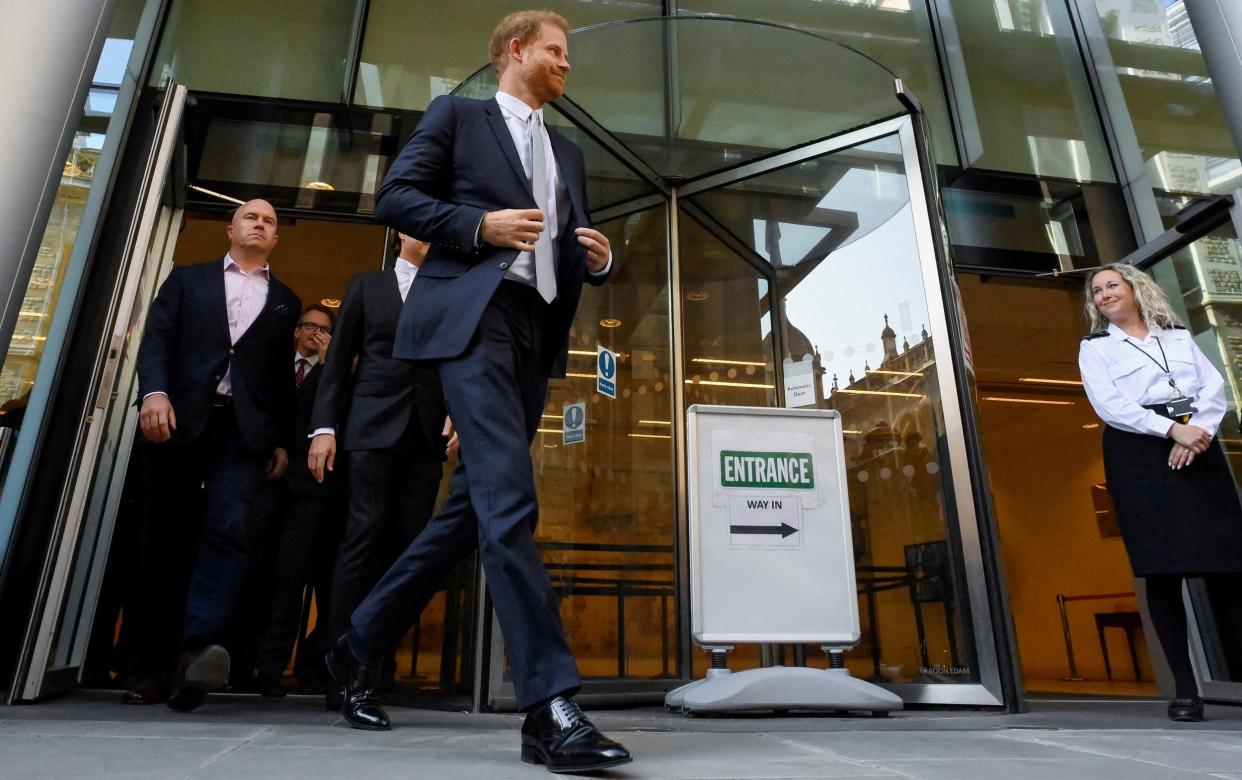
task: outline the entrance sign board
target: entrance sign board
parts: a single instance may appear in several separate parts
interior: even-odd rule
[[[803,643],[848,647],[857,644],[860,634],[841,420],[837,411],[692,405],[688,411],[689,521],[692,635],[697,643],[708,646],[741,643]]]

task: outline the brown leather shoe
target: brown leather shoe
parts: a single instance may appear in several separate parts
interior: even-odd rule
[[[166,701],[169,695],[167,684],[157,678],[150,677],[136,679],[130,688],[122,694],[121,703],[131,705],[147,705],[160,703]]]
[[[167,701],[168,708],[179,711],[190,711],[199,707],[206,699],[208,693],[224,688],[229,679],[230,658],[226,649],[219,645],[210,645],[196,652],[184,654],[175,679],[173,695]]]

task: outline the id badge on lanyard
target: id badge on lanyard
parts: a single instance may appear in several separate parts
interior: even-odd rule
[[[1127,339],[1126,342],[1157,365],[1164,374],[1171,389],[1170,399],[1165,403],[1169,416],[1175,420],[1184,424],[1199,410],[1193,406],[1194,399],[1185,396],[1176,383],[1171,372],[1170,364],[1160,340],[1157,336],[1155,339],[1165,362],[1161,363],[1149,353]]]

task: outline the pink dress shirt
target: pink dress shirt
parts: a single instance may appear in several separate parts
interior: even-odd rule
[[[243,270],[230,255],[226,254],[224,261],[224,275],[227,317],[232,345],[236,344],[239,339],[253,323],[265,305],[269,287],[269,268],[266,264],[248,273]],[[216,389],[217,394],[232,395],[231,366],[222,378]]]

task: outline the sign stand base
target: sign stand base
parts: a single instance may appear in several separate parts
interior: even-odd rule
[[[895,694],[874,684],[853,678],[847,669],[822,669],[776,666],[737,672],[718,669],[709,670],[707,678],[677,688],[666,695],[665,708],[689,715],[733,712],[802,710],[846,712],[868,711],[877,716],[903,709],[902,700]]]

